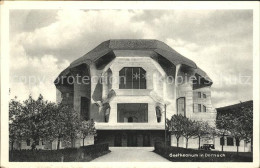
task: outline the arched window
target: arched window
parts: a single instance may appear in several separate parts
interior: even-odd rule
[[[156,110],[157,122],[160,123],[161,121],[162,111],[160,107],[158,106],[156,106]]]
[[[146,72],[143,68],[139,67],[125,67],[119,71],[119,79],[120,77],[119,89],[146,89]]]
[[[177,99],[177,114],[181,115],[186,116],[185,101],[185,97],[181,97]]]

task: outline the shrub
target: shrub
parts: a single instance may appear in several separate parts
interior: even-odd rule
[[[92,158],[98,156],[105,152],[109,150],[109,148],[108,144],[96,144],[98,145],[83,146],[85,147],[75,148],[68,148],[56,150],[18,150],[10,151],[9,154],[9,161],[26,162],[61,162],[63,157],[63,162],[79,161],[84,160],[85,157]]]

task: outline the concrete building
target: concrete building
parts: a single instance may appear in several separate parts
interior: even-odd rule
[[[164,142],[165,138],[165,106],[166,108],[166,118],[170,119],[173,114],[181,114],[194,120],[205,121],[215,127],[217,112],[211,103],[211,89],[212,81],[203,70],[202,70],[192,61],[181,55],[161,41],[155,40],[109,40],[102,43],[85,55],[74,61],[56,78],[55,83],[57,90],[57,102],[72,105],[81,118],[86,120],[93,119],[97,130],[97,137],[90,136],[85,139],[84,144],[88,145],[96,143],[109,143],[110,146],[153,146],[155,142]],[[236,151],[235,139],[227,135],[224,138],[224,151]],[[222,149],[221,137],[216,137],[212,139],[201,139],[201,145],[206,144],[214,144],[217,151]],[[50,143],[40,141],[36,143],[36,149],[57,149],[57,141]],[[32,141],[28,140],[20,143],[15,143],[15,149],[30,149]],[[247,152],[251,150],[251,146],[243,141],[240,141],[239,152]],[[189,148],[198,148],[198,139],[191,138],[189,141]],[[218,109],[218,115],[229,111],[236,106],[230,106]],[[176,138],[173,136],[166,138],[173,147],[177,145]],[[83,145],[82,139],[74,140],[74,146],[78,147]],[[179,141],[179,147],[185,147],[185,140],[182,136]],[[60,142],[60,149],[65,148],[67,144]]]
[[[110,146],[153,146],[156,141],[164,141],[164,135],[165,125],[164,121],[165,115],[164,110],[165,104],[167,109],[166,117],[169,118],[175,114],[181,114],[192,119],[206,121],[213,125],[215,124],[216,112],[215,108],[211,105],[211,92],[210,88],[212,84],[211,80],[204,71],[199,68],[194,62],[186,58],[161,41],[155,40],[109,40],[102,43],[85,55],[71,63],[69,67],[62,71],[55,81],[57,92],[57,101],[72,105],[81,117],[87,120],[92,118],[96,122],[97,136],[94,143],[109,143]],[[171,145],[176,146],[175,138],[171,137]],[[185,144],[184,139],[180,139],[181,146]],[[194,144],[197,148],[197,143],[191,141],[189,144]]]

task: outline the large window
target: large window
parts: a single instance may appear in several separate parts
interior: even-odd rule
[[[185,103],[185,98],[183,97],[181,97],[177,99],[177,114],[181,115],[186,116]]]
[[[90,99],[89,99],[86,97],[81,97],[81,107],[80,111],[81,117],[82,119],[89,120],[90,118],[89,109]]]
[[[139,67],[126,67],[122,69],[121,69],[119,73],[120,82],[119,85],[119,89],[146,89],[146,72],[143,68]]]
[[[124,122],[131,123],[129,122],[138,123],[147,123],[148,121],[148,104],[146,103],[121,103],[117,104],[117,117],[118,117],[117,121],[120,122]]]

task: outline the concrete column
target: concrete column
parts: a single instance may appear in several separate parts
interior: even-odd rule
[[[148,123],[151,124],[157,123],[156,111],[155,108],[154,104],[150,103],[148,103]]]
[[[177,91],[178,85],[177,87],[178,83],[178,79],[177,81],[178,74],[181,66],[181,64],[177,64],[179,65],[176,65],[175,78],[175,82],[174,93],[174,97],[175,103],[174,101],[175,107],[175,114],[177,114],[177,106],[176,102],[178,94],[177,96]]]
[[[117,103],[113,102],[110,103],[111,111],[110,109],[109,123],[117,123]]]
[[[56,102],[59,103],[62,101],[61,93],[57,88],[56,90]]]
[[[106,71],[103,75],[102,80],[102,88],[103,86],[102,98],[103,100],[107,98],[108,90],[108,78],[107,73]]]

